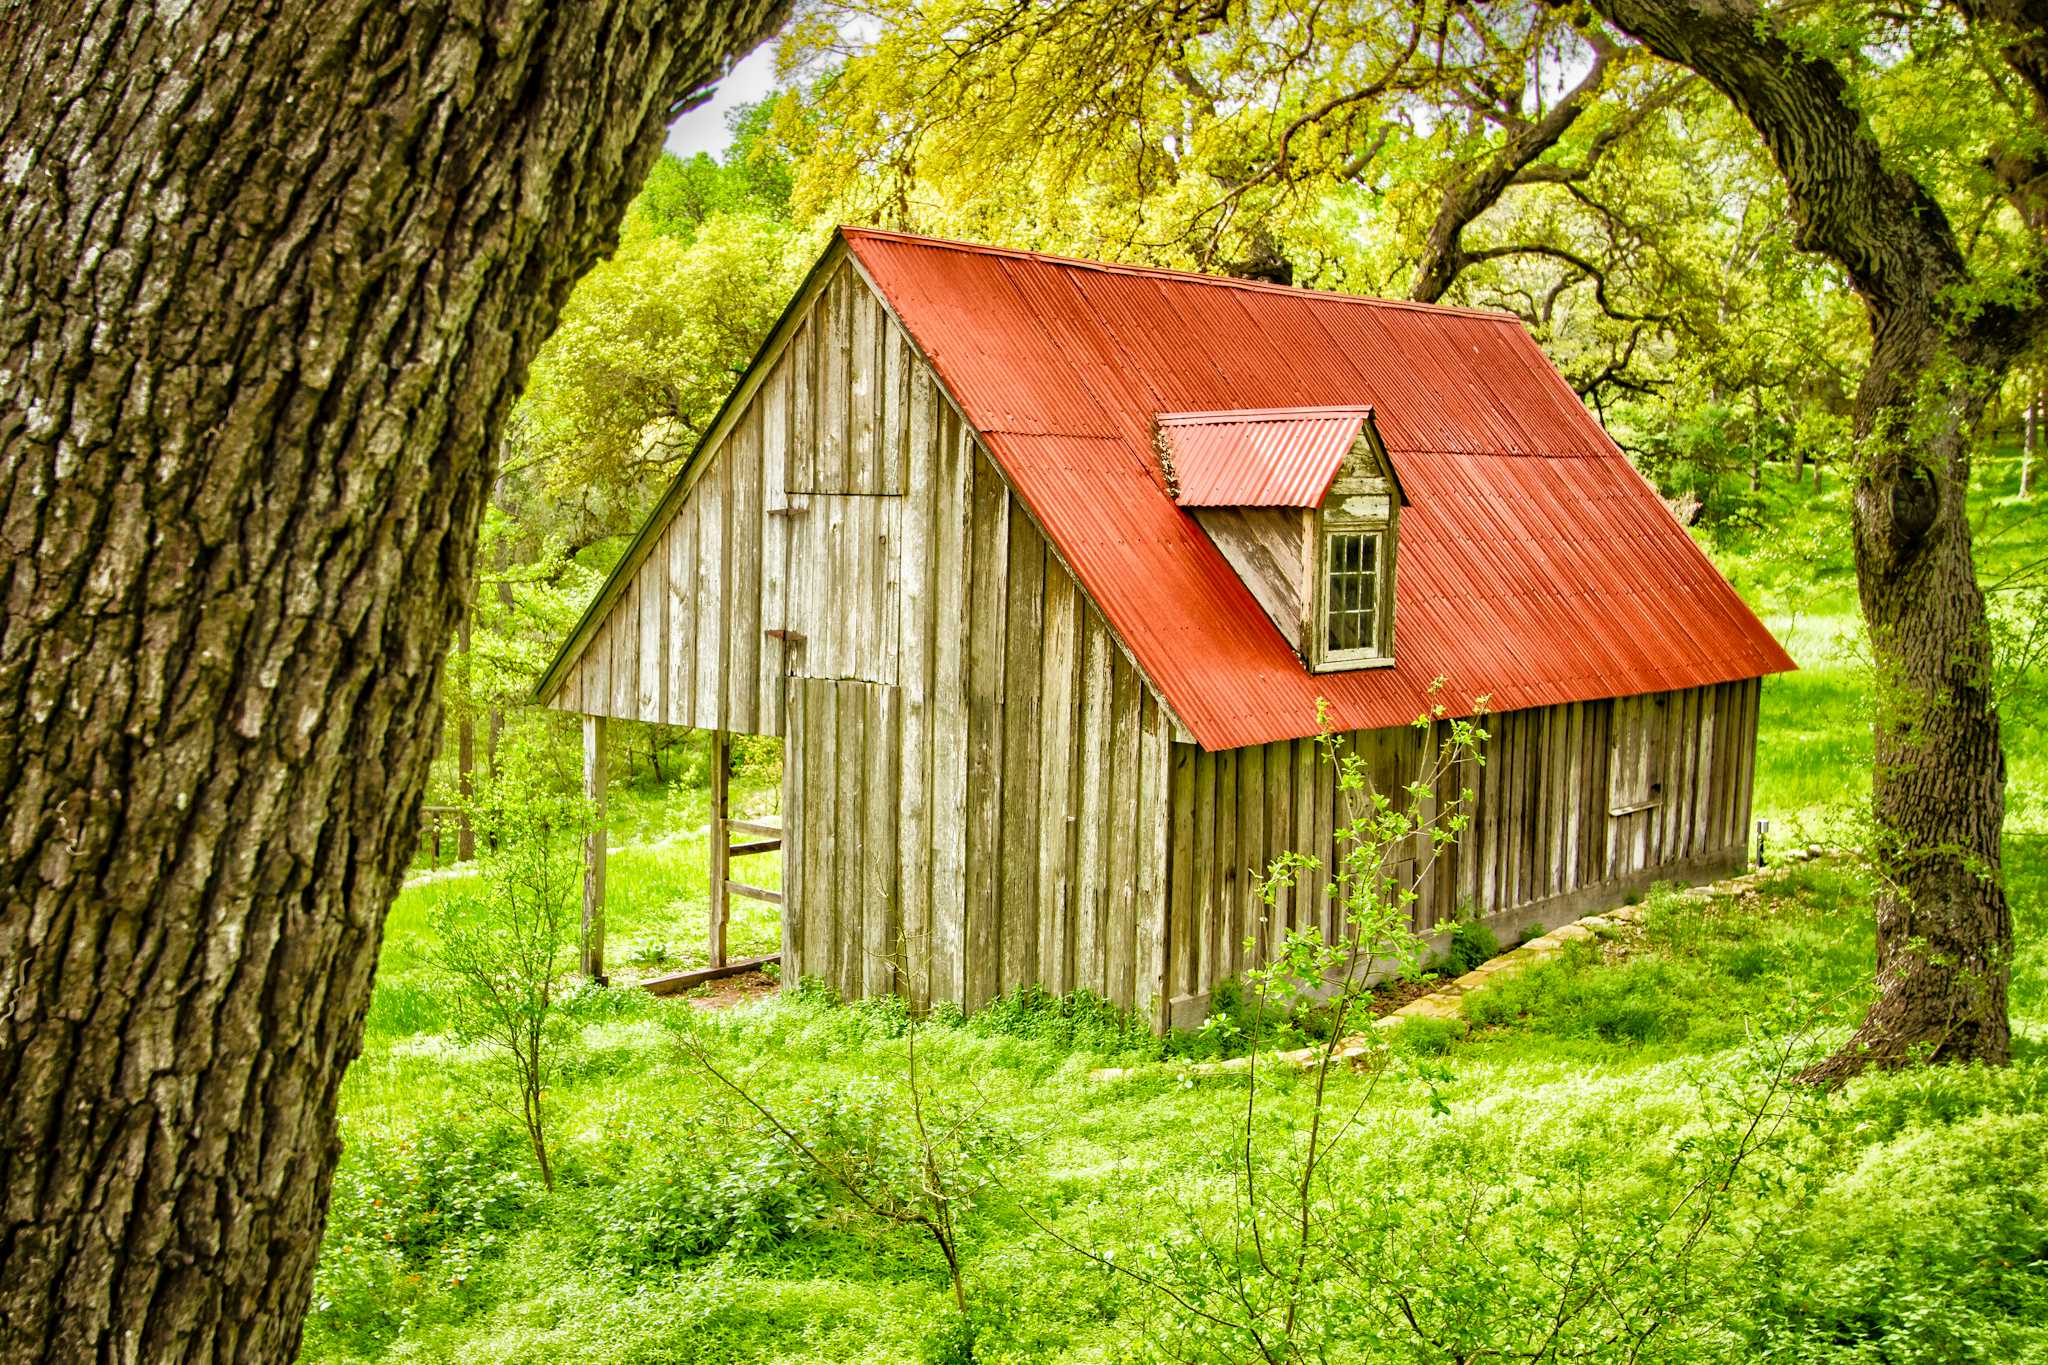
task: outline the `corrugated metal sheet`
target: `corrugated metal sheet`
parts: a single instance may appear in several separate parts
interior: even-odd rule
[[[1321,697],[1339,729],[1401,726],[1438,703],[1455,715],[1538,706],[1723,682],[1788,670],[1793,663],[1667,511],[1513,317],[1062,259],[858,229],[842,233],[1022,498],[1175,714],[1212,751],[1311,735]],[[1151,448],[1156,414],[1309,407],[1372,411],[1403,488],[1393,668],[1310,675],[1189,513],[1171,499]]]
[[[1311,508],[1320,506],[1342,462],[1358,438],[1369,410],[1362,408],[1293,408],[1272,410],[1161,414],[1157,420],[1172,468],[1176,502],[1182,507],[1258,507]]]

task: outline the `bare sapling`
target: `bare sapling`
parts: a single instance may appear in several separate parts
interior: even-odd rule
[[[509,775],[505,781],[484,784],[470,812],[486,849],[476,880],[437,909],[435,962],[448,983],[452,1033],[465,1043],[484,1045],[490,1058],[493,1083],[484,1087],[484,1099],[521,1121],[546,1188],[554,1186],[545,1115],[546,1092],[557,1070],[563,978],[571,957],[582,874],[580,841],[592,824],[591,806],[582,797],[552,793]]]
[[[997,1177],[994,1166],[1007,1146],[986,1121],[983,1101],[948,1106],[935,1097],[919,1061],[919,1040],[928,1019],[906,1008],[901,1015],[902,1063],[900,1091],[892,1107],[900,1109],[902,1123],[880,1121],[855,1128],[817,1131],[784,1117],[739,1071],[718,1063],[699,1020],[686,1020],[680,1032],[683,1047],[697,1065],[758,1116],[789,1150],[876,1220],[915,1232],[935,1249],[945,1267],[957,1317],[945,1357],[963,1363],[975,1359],[976,1328],[963,1250],[961,1221]],[[911,950],[900,943],[894,964],[907,986]]]

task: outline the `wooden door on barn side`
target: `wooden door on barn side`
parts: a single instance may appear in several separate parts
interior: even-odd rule
[[[824,981],[847,1000],[891,993],[902,985],[904,948],[898,873],[898,778],[902,715],[901,688],[867,681],[791,676],[785,682],[783,972],[789,985],[810,977]]]

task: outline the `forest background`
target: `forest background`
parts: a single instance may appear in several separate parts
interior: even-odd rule
[[[1049,9],[908,2],[810,7],[774,52],[778,91],[730,112],[723,153],[662,157],[629,211],[618,250],[580,283],[507,432],[486,524],[474,618],[458,643],[433,802],[451,804],[508,741],[535,745],[566,784],[574,776],[567,732],[523,708],[545,663],[739,377],[836,222],[853,222],[1107,260],[1219,272],[1327,289],[1503,309],[1520,317],[1641,470],[1703,539],[1753,539],[1793,504],[1766,492],[1765,470],[1817,495],[1850,473],[1853,395],[1870,347],[1864,310],[1836,265],[1800,249],[1782,181],[1752,127],[1718,93],[1572,12],[1543,13],[1509,33],[1460,6],[1415,8],[1413,26],[1308,21],[1307,31],[1216,23],[1213,43],[1169,44],[1160,7],[1110,1]],[[1997,118],[1950,118],[1956,100],[1981,104],[2001,80],[1984,38],[1960,25],[1888,24],[1876,15],[1804,35],[1837,55],[1888,50],[1895,60],[1848,64],[1885,138],[1941,189],[1973,267],[1992,276],[2027,260],[2026,224],[2011,213],[2013,144]],[[2031,564],[1990,592],[1993,627],[2008,676],[2026,674],[2042,630],[2045,575]],[[2029,496],[2042,371],[2038,360],[2017,367],[1991,402],[1990,427],[2011,434],[2018,496]],[[619,724],[612,759],[627,781],[672,779],[681,736]],[[1793,578],[1815,547],[1786,543],[1782,565]]]

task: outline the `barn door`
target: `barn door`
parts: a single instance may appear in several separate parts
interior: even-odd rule
[[[899,988],[902,928],[898,887],[898,753],[901,743],[901,689],[867,681],[790,676],[785,683],[786,742],[783,771],[784,850],[783,959],[785,981],[793,984],[807,977],[822,979],[847,1000],[890,993]]]

